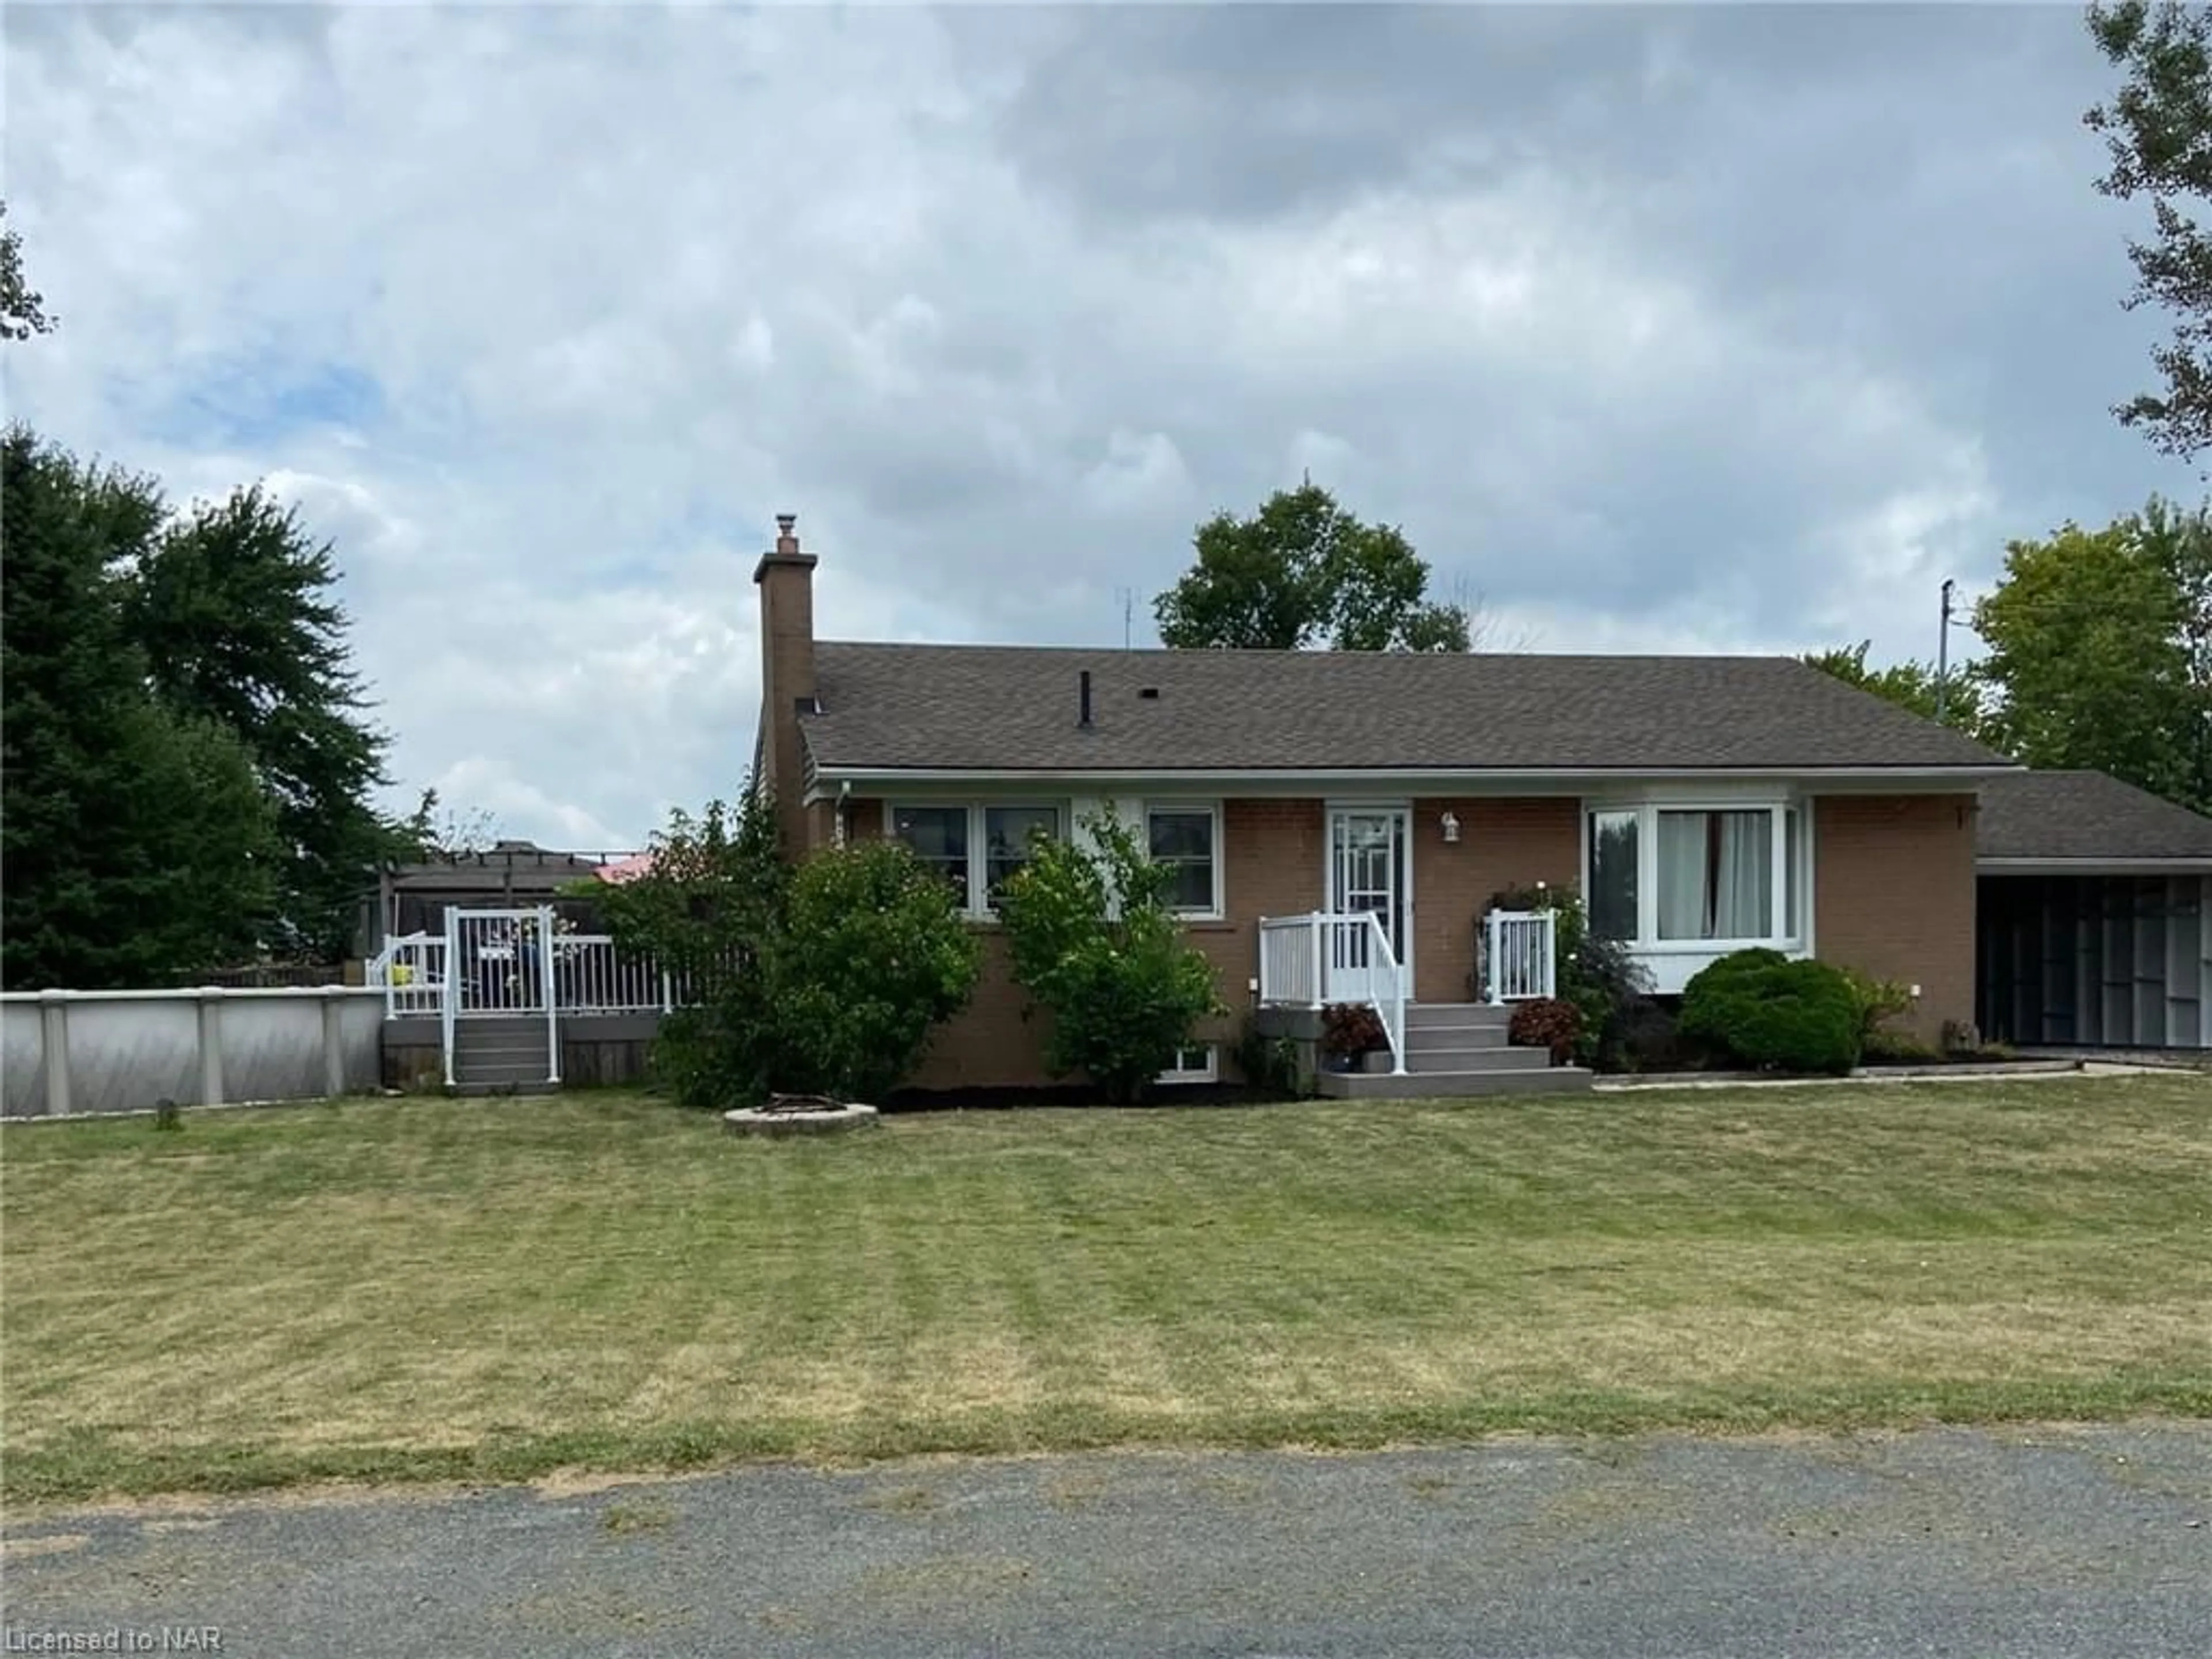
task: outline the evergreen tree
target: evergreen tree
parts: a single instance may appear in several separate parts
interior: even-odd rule
[[[131,640],[114,594],[116,567],[144,557],[163,514],[158,488],[149,480],[88,467],[17,425],[0,437],[0,534],[7,574],[0,587],[0,978],[9,989],[105,988],[176,981],[249,951],[270,915],[273,829],[250,762],[235,737],[205,720],[180,719],[149,696],[146,660]]]

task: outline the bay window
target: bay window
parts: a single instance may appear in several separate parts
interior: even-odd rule
[[[963,913],[987,917],[1010,878],[1030,860],[1033,835],[1060,836],[1060,809],[1046,804],[975,804],[957,805],[893,805],[888,809],[890,836],[908,846],[923,863],[942,872],[953,889]]]
[[[1802,808],[1792,802],[1696,805],[1659,802],[1592,806],[1586,813],[1584,890],[1592,933],[1649,950],[1698,952],[1707,945],[1717,954],[1748,943],[1793,947],[1803,944],[1807,852]]]

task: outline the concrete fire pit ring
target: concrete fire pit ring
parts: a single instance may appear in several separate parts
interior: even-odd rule
[[[776,1096],[763,1108],[732,1109],[722,1115],[726,1133],[768,1137],[835,1133],[872,1125],[878,1120],[878,1109],[872,1105],[835,1103],[823,1099]]]

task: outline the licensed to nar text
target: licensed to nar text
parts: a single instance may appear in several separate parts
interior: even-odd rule
[[[42,1629],[10,1626],[0,1632],[0,1651],[11,1655],[124,1654],[127,1655],[219,1654],[224,1652],[222,1631],[218,1626],[161,1626]]]

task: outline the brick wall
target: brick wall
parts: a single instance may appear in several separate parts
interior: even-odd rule
[[[1922,1041],[1935,1042],[1946,1019],[1972,1020],[1974,1003],[1976,878],[1972,795],[1928,796],[1825,796],[1814,801],[1814,951],[1821,959],[1887,979],[1920,985],[1923,995],[1911,1026]]]
[[[1555,886],[1579,884],[1579,801],[1571,798],[1416,800],[1411,829],[1413,869],[1415,997],[1424,1002],[1462,1002],[1469,1000],[1475,921],[1493,893],[1542,881]],[[1444,843],[1440,821],[1447,810],[1459,818],[1461,840],[1455,846]]]
[[[1325,891],[1325,822],[1320,800],[1231,800],[1224,804],[1223,850],[1227,921],[1190,924],[1190,938],[1215,966],[1218,995],[1231,1012],[1206,1023],[1196,1034],[1200,1040],[1234,1045],[1253,1003],[1248,983],[1258,970],[1257,922],[1261,916],[1304,913],[1321,907]],[[1020,1018],[1024,994],[1011,981],[1003,936],[989,926],[980,926],[985,950],[983,971],[969,1007],[939,1032],[913,1086],[927,1089],[1031,1086],[1043,1082],[1042,1016],[1026,1024]],[[878,803],[854,801],[853,834],[873,833],[881,822]],[[1224,1076],[1234,1073],[1224,1051]]]

